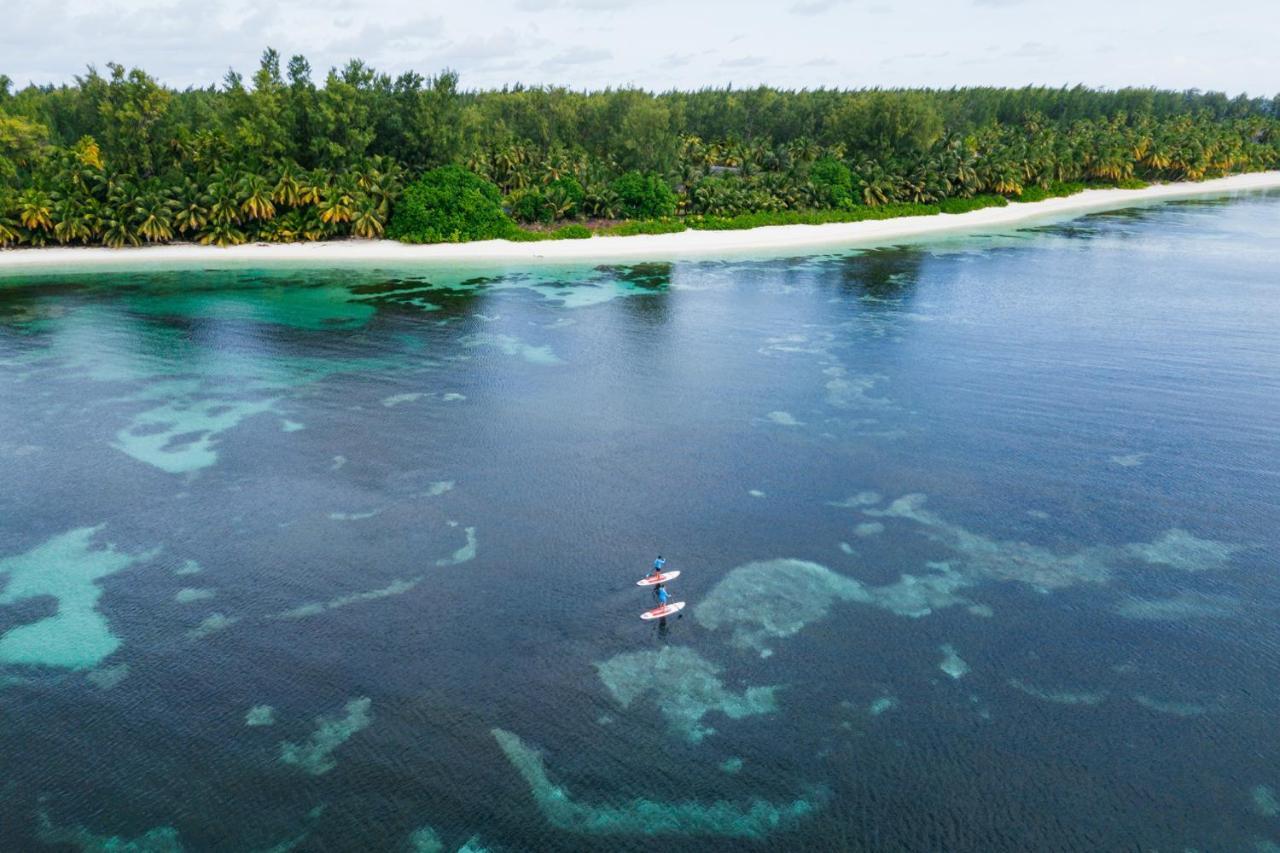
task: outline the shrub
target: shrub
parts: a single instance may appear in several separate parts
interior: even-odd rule
[[[516,227],[505,237],[514,242],[538,242],[552,240],[577,239],[585,239],[593,236],[593,232],[585,226],[580,224],[570,224],[551,231],[537,231]]]
[[[1046,187],[1031,186],[1024,188],[1021,194],[1014,200],[1020,202],[1032,202],[1041,201],[1049,198],[1064,197],[1083,191],[1086,187],[1085,183],[1075,182],[1067,182],[1053,181]]]
[[[554,218],[545,196],[537,186],[524,189],[516,190],[507,197],[507,206],[511,216],[520,223],[550,223]]]
[[[810,169],[809,179],[822,194],[826,203],[832,207],[843,208],[853,205],[853,178],[851,170],[840,161],[830,157],[825,157],[816,161]]]
[[[859,206],[845,210],[808,210],[748,213],[729,217],[715,216],[686,217],[688,227],[700,230],[735,230],[777,225],[838,223],[887,219],[905,216],[936,215],[941,212],[938,205],[910,203],[892,203],[873,207]]]
[[[625,174],[611,183],[611,188],[618,198],[620,210],[623,216],[638,219],[657,218],[674,215],[676,208],[676,198],[674,193],[662,178],[654,174],[642,174],[636,170]]]
[[[549,182],[544,191],[544,196],[550,208],[554,218],[573,218],[580,215],[585,195],[583,187],[576,178],[566,175]]]
[[[500,191],[493,184],[459,166],[445,166],[425,172],[419,179],[408,187],[393,211],[386,236],[406,242],[418,243],[451,242],[500,238],[510,236],[515,228],[514,224],[502,209]]]
[[[552,239],[587,239],[593,237],[593,232],[585,226],[580,224],[570,224],[561,227],[552,232]]]
[[[625,222],[602,230],[598,233],[613,236],[627,236],[643,234],[656,234],[677,233],[686,230],[686,224],[678,220],[664,219],[666,220],[640,220]]]
[[[538,242],[551,239],[551,232],[530,230],[516,226],[504,237],[513,242]]]
[[[991,194],[975,196],[971,198],[948,198],[939,202],[938,206],[942,213],[957,214],[990,207],[1006,207],[1009,201],[1003,196]]]

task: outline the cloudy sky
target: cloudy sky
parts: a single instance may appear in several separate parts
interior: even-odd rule
[[[447,66],[459,71],[464,88],[485,88],[513,82],[565,84],[577,88],[628,85],[657,89],[766,83],[782,87],[1021,84],[1150,85],[1272,95],[1280,91],[1280,9],[1275,0],[1162,0],[767,0],[507,0],[440,3],[432,0],[36,0],[0,0],[0,70],[18,84],[68,81],[90,64],[135,64],[176,87],[218,82],[229,66],[250,74],[264,46],[306,55],[319,73],[356,55],[391,73],[411,68],[429,75]]]

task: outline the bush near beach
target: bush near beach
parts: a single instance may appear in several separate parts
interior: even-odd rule
[[[501,194],[494,185],[458,166],[446,166],[427,172],[407,187],[395,209],[387,230],[388,237],[411,243],[459,242],[507,237],[515,228],[515,224],[503,210]]]

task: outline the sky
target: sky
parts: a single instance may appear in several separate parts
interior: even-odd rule
[[[565,85],[579,89],[632,86],[658,90],[766,84],[784,88],[1033,84],[1189,88],[1272,96],[1280,91],[1280,4],[1275,0],[1162,0],[910,0],[509,0],[442,3],[434,0],[21,0],[0,0],[0,70],[17,84],[69,82],[91,64],[102,70],[109,61],[139,67],[176,88],[217,84],[231,67],[250,77],[265,46],[308,56],[318,81],[327,69],[356,56],[393,75],[412,68],[428,77],[447,67],[459,72],[463,89],[493,88],[512,83]]]

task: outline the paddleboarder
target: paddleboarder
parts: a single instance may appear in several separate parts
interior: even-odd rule
[[[661,579],[662,574],[665,561],[660,554],[655,561],[650,577],[655,580]],[[661,582],[654,589],[653,594],[655,598],[659,598],[659,589],[661,589]]]

